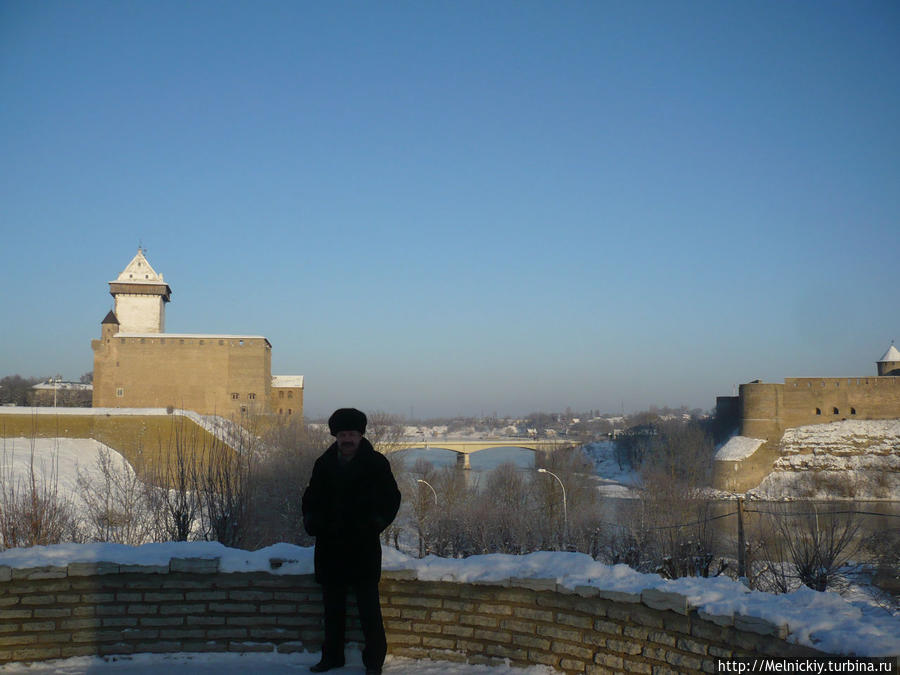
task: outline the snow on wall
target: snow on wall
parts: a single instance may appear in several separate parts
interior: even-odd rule
[[[750,457],[762,445],[767,441],[762,439],[740,436],[733,436],[717,451],[714,459],[717,461],[739,461]]]

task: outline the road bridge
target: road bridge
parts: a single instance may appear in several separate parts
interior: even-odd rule
[[[383,448],[376,445],[378,449],[389,453],[414,448],[437,449],[445,449],[457,453],[457,466],[464,469],[470,469],[470,463],[469,456],[476,452],[488,449],[503,447],[511,447],[532,450],[551,451],[576,445],[574,441],[564,440],[538,440],[519,438],[510,438],[506,439],[482,439],[474,440],[434,439],[406,440],[384,444]]]

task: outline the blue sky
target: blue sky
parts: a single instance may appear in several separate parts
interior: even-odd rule
[[[273,342],[273,372],[306,375],[306,412],[319,416],[342,404],[422,416],[574,409],[637,410],[653,404],[710,408],[737,383],[797,376],[874,374],[874,362],[900,334],[900,263],[900,6],[895,2],[128,2],[0,2],[0,374],[79,376],[92,368],[91,342],[112,302],[107,286],[143,243],[149,260],[173,288],[167,331],[264,334]]]

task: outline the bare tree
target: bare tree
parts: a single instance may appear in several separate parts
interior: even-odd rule
[[[253,502],[254,526],[247,536],[245,546],[249,548],[257,548],[281,541],[310,546],[312,539],[305,532],[302,524],[301,497],[310,477],[315,460],[329,444],[329,437],[323,428],[306,426],[301,419],[280,419],[264,433],[258,448],[256,469],[251,476],[253,487],[251,491]]]

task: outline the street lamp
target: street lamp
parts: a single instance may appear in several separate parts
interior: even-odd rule
[[[417,483],[422,483],[429,487],[433,493],[434,497],[435,506],[437,506],[438,501],[436,492],[432,485],[426,481],[422,479],[417,479]]]
[[[545,473],[554,477],[560,485],[562,489],[563,497],[564,523],[563,548],[565,548],[568,537],[567,514],[567,503],[565,486],[559,477],[555,474],[543,468],[539,468],[536,470],[540,473]]]

